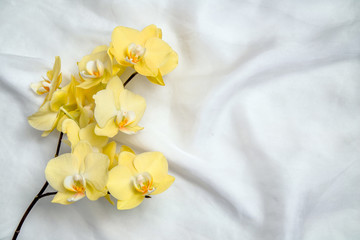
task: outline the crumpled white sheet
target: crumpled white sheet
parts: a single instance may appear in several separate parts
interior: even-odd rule
[[[50,197],[39,201],[26,220],[18,239],[200,239],[353,240],[360,239],[360,109],[360,66],[359,62],[360,44],[360,2],[356,0],[266,1],[165,1],[110,1],[0,1],[0,108],[1,113],[0,164],[0,239],[10,239],[23,213],[44,182],[44,169],[47,162],[54,155],[58,136],[56,132],[45,139],[27,124],[27,117],[37,110],[42,100],[31,92],[29,84],[39,80],[52,66],[55,56],[61,56],[64,81],[76,72],[76,63],[96,46],[110,43],[112,29],[118,25],[140,29],[153,23],[163,29],[163,38],[179,53],[179,67],[165,77],[166,87],[157,86],[138,76],[128,85],[130,89],[146,98],[148,107],[141,122],[145,129],[135,136],[117,135],[117,141],[132,147],[139,153],[145,151],[162,151],[168,159],[170,173],[176,177],[174,185],[166,192],[145,201],[138,208],[127,211],[118,211],[103,199],[93,202],[84,199],[69,206],[50,204]],[[64,146],[62,152],[69,151]]]

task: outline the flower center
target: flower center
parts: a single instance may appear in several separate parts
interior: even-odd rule
[[[119,128],[123,128],[129,125],[134,122],[136,117],[135,112],[131,111],[119,111],[115,120],[116,120],[116,124]]]
[[[147,172],[142,172],[144,173],[137,174],[137,175],[133,177],[133,183],[136,190],[144,195],[149,195],[157,189],[151,185],[153,185],[153,179],[151,175]]]
[[[98,59],[94,60],[96,61],[88,61],[86,64],[85,70],[81,71],[80,74],[82,77],[87,78],[98,78],[103,76],[104,72],[104,64]]]
[[[63,184],[66,189],[74,193],[73,197],[66,199],[70,202],[77,201],[84,197],[85,195],[86,186],[86,182],[85,178],[81,175],[80,174],[76,174],[72,176],[68,176],[64,179],[64,183]]]
[[[146,49],[140,45],[136,45],[135,43],[132,43],[128,46],[127,51],[127,55],[125,59],[128,62],[132,64],[136,64],[137,63],[141,60],[144,55],[146,51]]]

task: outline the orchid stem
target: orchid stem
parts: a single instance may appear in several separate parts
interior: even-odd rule
[[[40,199],[47,196],[56,194],[56,192],[50,192],[43,194],[46,189],[48,185],[48,184],[47,180],[37,195],[35,196],[33,200],[28,207],[18,225],[14,233],[12,240],[15,240],[19,234],[21,230],[21,228],[28,215],[32,209],[39,199]],[[57,157],[59,153],[61,145],[61,141],[63,136],[63,134],[61,131],[59,138],[57,147],[55,155],[55,157]]]
[[[126,81],[123,86],[125,87],[138,73],[139,72],[134,72]]]

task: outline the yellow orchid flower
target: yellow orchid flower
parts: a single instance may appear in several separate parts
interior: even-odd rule
[[[102,136],[113,137],[120,131],[129,134],[133,134],[144,128],[137,125],[141,119],[145,110],[146,106],[145,100],[142,96],[135,94],[128,90],[123,88],[121,80],[115,75],[108,83],[105,89],[94,95],[95,103],[95,107],[94,114],[97,124],[95,128],[95,134]]]
[[[160,194],[171,186],[175,179],[174,177],[168,174],[168,164],[166,159],[162,153],[158,152],[148,152],[137,155],[128,147],[125,147],[119,156],[118,165],[110,170],[107,187],[111,194],[117,199],[117,208],[120,210],[130,209],[136,207],[143,201],[146,196]]]
[[[77,107],[73,92],[75,86],[74,79],[69,84],[61,89],[58,89],[53,93],[51,98],[43,104],[37,112],[27,118],[30,125],[36,129],[44,132],[41,136],[46,136],[59,125],[61,126],[61,122],[66,118],[74,118],[76,113]]]
[[[80,141],[75,147],[71,153],[63,154],[49,161],[45,170],[46,179],[53,188],[59,192],[53,198],[52,202],[66,205],[77,201],[86,196],[91,200],[95,200],[107,194],[106,185],[108,177],[108,172],[109,160],[107,156],[101,153],[96,153],[92,151],[92,147],[87,141]]]
[[[95,152],[101,152],[103,147],[107,144],[108,140],[108,137],[100,136],[96,135],[94,132],[95,127],[96,123],[92,123],[83,128],[80,128],[76,122],[74,120],[70,119],[65,119],[62,123],[62,129],[61,127],[62,132],[67,134],[68,140],[70,141],[71,145],[72,148],[76,146],[80,141],[86,141],[90,143],[93,148],[94,153]]]
[[[46,95],[43,105],[47,101],[49,101],[52,97],[52,96],[56,89],[58,89],[60,84],[62,80],[62,76],[60,72],[61,70],[61,60],[59,56],[55,56],[55,62],[53,68],[53,70],[48,71],[47,74],[47,78],[44,78],[44,80],[34,83],[30,84],[32,89],[36,94],[41,95],[47,93],[47,97]]]
[[[106,84],[111,76],[124,72],[125,68],[116,63],[114,64],[112,57],[108,52],[108,46],[104,45],[96,47],[91,54],[84,57],[82,59],[78,64],[79,72],[80,76],[84,81],[77,87],[87,89],[102,83]]]
[[[109,52],[114,56],[118,63],[124,66],[133,67],[138,73],[147,77],[153,83],[161,85],[165,85],[163,81],[162,77],[173,70],[178,65],[178,55],[168,44],[161,39],[162,35],[161,29],[158,28],[154,25],[149,25],[140,31],[130,28],[119,26],[114,29],[112,35],[112,40],[110,46]]]

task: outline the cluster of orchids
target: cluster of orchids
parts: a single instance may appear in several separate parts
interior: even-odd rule
[[[46,136],[54,130],[61,132],[59,143],[64,133],[67,137],[66,141],[71,147],[71,153],[67,153],[57,156],[49,161],[45,170],[46,181],[57,191],[52,202],[67,205],[86,197],[90,200],[96,200],[104,196],[110,203],[114,204],[110,195],[117,199],[117,210],[136,208],[145,198],[161,193],[170,187],[174,181],[174,177],[168,174],[168,164],[164,155],[159,152],[148,152],[137,154],[128,146],[117,146],[116,142],[110,140],[120,132],[127,134],[134,134],[143,129],[139,124],[146,107],[146,102],[143,97],[124,88],[121,78],[126,68],[133,68],[134,72],[128,81],[136,74],[142,75],[155,84],[164,85],[163,76],[170,72],[178,65],[178,55],[167,43],[162,40],[162,31],[154,25],[146,26],[142,31],[120,26],[115,28],[112,33],[110,44],[96,47],[90,54],[82,58],[78,64],[78,74],[71,76],[67,85],[62,86],[61,62],[60,57],[56,57],[53,69],[47,72],[47,76],[41,81],[30,85],[36,94],[45,96],[44,101],[37,112],[28,117],[29,124],[37,130],[43,131],[42,136]]]

